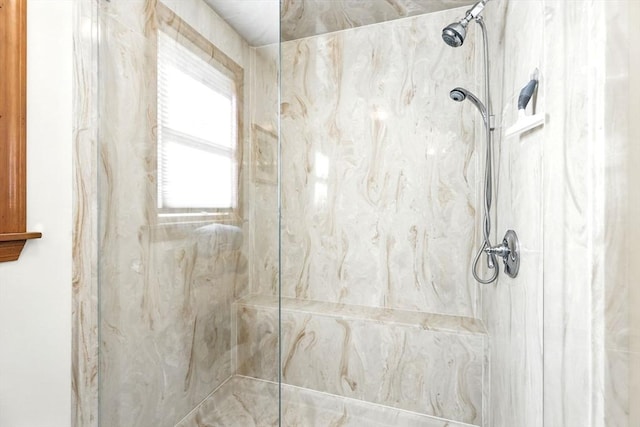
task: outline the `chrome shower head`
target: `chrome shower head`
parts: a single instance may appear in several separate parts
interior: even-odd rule
[[[465,17],[460,20],[449,25],[442,30],[442,38],[446,44],[452,47],[460,47],[464,42],[467,26],[474,19],[481,19],[479,16],[488,0],[482,0],[477,3],[469,10],[466,12]]]
[[[486,122],[488,118],[487,110],[485,106],[474,94],[469,91],[461,87],[457,87],[450,91],[450,98],[457,102],[461,102],[468,98],[472,102],[481,114],[484,121]]]
[[[463,45],[464,39],[466,35],[466,31],[467,23],[462,21],[456,22],[449,25],[442,30],[442,38],[446,44],[452,47],[459,47]]]
[[[467,91],[461,88],[456,88],[450,91],[450,98],[455,101],[457,102],[461,102],[465,100],[467,96]]]

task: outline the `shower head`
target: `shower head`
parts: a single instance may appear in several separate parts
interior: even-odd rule
[[[446,44],[452,47],[459,47],[463,44],[466,33],[466,28],[468,23],[462,21],[456,22],[449,25],[442,30],[442,38]]]
[[[442,38],[446,44],[452,47],[459,47],[463,44],[466,34],[466,30],[469,23],[474,19],[482,19],[478,17],[486,5],[487,0],[481,0],[472,7],[460,21],[452,23],[442,30]]]
[[[450,91],[450,95],[451,99],[457,102],[461,102],[465,100],[467,96],[467,91],[461,88],[456,88]]]
[[[472,93],[466,89],[459,87],[457,87],[450,91],[450,98],[457,102],[461,102],[468,98],[472,102],[481,114],[484,121],[487,122],[487,110],[483,103]]]

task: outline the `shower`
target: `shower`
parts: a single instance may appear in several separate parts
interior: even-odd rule
[[[508,230],[500,245],[493,246],[491,242],[491,214],[493,183],[492,150],[492,133],[494,129],[493,118],[491,107],[488,44],[486,27],[481,14],[488,0],[482,0],[468,10],[462,19],[449,25],[442,30],[442,37],[445,43],[452,47],[459,47],[463,45],[468,25],[473,19],[481,27],[483,39],[484,75],[484,88],[486,104],[482,103],[472,92],[460,87],[455,88],[449,92],[450,98],[457,102],[462,102],[467,99],[472,102],[479,111],[483,119],[486,143],[484,185],[483,242],[473,261],[472,272],[474,279],[482,284],[488,284],[494,282],[498,276],[497,256],[503,257],[505,272],[509,277],[516,277],[519,269],[519,245],[516,233],[512,230]],[[487,266],[489,270],[493,270],[489,278],[482,278],[478,272],[479,260],[484,253],[487,257]]]
[[[478,19],[488,0],[482,0],[473,6],[460,21],[453,23],[443,29],[442,37],[446,44],[452,47],[459,47],[463,44],[468,24],[474,19]]]
[[[450,91],[450,98],[457,102],[461,102],[468,98],[476,107],[480,112],[485,123],[487,122],[488,118],[487,114],[487,110],[483,103],[472,93],[461,87],[458,87]]]

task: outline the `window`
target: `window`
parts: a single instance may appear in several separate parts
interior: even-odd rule
[[[242,82],[242,69],[184,23],[175,26],[175,15],[158,33],[157,80],[158,101],[157,118],[157,205],[160,216],[171,217],[176,216],[229,215],[237,211],[239,202],[238,189],[238,157],[240,134],[240,102]]]

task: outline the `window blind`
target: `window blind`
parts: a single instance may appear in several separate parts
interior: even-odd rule
[[[237,95],[234,81],[217,67],[207,62],[164,32],[159,31],[157,63],[158,119],[157,141],[158,153],[158,208],[174,210],[187,209],[233,209],[237,203],[236,160],[237,138]]]

